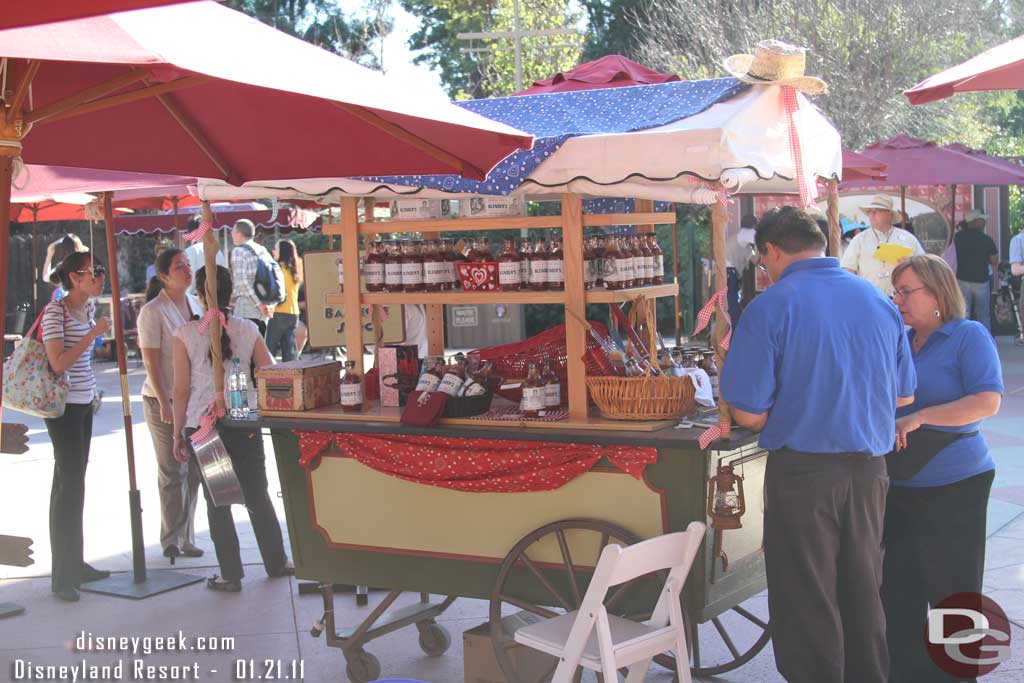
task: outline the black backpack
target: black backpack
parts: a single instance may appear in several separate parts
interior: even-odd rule
[[[254,285],[254,292],[261,303],[277,305],[283,302],[286,297],[284,277],[281,267],[266,250],[256,250],[250,243],[243,246],[247,246],[257,258],[257,264]]]

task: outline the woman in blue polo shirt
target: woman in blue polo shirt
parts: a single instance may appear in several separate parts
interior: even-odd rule
[[[913,256],[896,267],[893,273],[894,299],[907,326],[918,382],[914,403],[897,411],[895,450],[889,457],[891,483],[886,510],[884,536],[885,549],[882,594],[886,614],[891,683],[957,680],[941,672],[929,659],[923,635],[929,607],[954,594],[964,592],[981,593],[984,567],[987,504],[996,466],[979,430],[982,420],[998,412],[1003,391],[1002,372],[997,350],[988,331],[980,323],[964,319],[965,305],[952,269],[935,255]]]

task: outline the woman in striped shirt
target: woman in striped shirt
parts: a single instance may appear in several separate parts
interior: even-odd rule
[[[65,297],[46,306],[42,318],[42,338],[50,365],[55,373],[65,376],[70,386],[63,416],[45,420],[54,451],[54,471],[50,502],[50,536],[52,556],[52,592],[63,601],[74,602],[79,599],[78,588],[81,583],[106,578],[110,572],[98,570],[85,563],[83,557],[83,519],[85,474],[92,431],[93,413],[92,405],[96,384],[88,352],[95,340],[110,329],[110,319],[102,317],[94,322],[88,312],[89,299],[102,293],[106,270],[87,252],[75,252],[66,257],[50,277],[53,284],[59,284],[68,292]]]

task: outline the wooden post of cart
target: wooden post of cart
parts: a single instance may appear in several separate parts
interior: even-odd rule
[[[346,360],[354,362],[356,372],[360,377],[364,375],[363,358],[363,344],[360,286],[358,201],[356,197],[344,197],[341,202],[340,213],[342,259],[345,265],[343,277],[344,293]]]
[[[830,256],[838,258],[841,256],[841,246],[842,234],[839,216],[838,195],[838,181],[834,178],[829,181],[827,201],[827,217],[829,228],[829,234]]]
[[[565,323],[566,331],[567,373],[568,407],[570,419],[587,419],[586,369],[581,360],[585,352],[585,328],[581,321],[586,319],[586,295],[583,278],[583,231],[582,198],[579,194],[566,193],[562,195],[562,207],[561,222],[563,242],[565,305],[567,312]]]
[[[715,202],[711,207],[712,252],[714,256],[715,270],[715,292],[727,287],[726,264],[725,260],[726,250],[726,241],[725,236],[728,217],[728,212],[725,206]],[[723,371],[726,358],[726,354],[721,343],[726,333],[726,319],[727,313],[722,310],[723,306],[715,306],[715,323],[712,339],[720,376]],[[719,397],[719,424],[722,438],[729,438],[731,430],[731,416],[729,407],[725,400]]]

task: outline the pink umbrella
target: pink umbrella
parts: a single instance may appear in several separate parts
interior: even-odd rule
[[[66,0],[8,0],[0,17],[0,29],[54,22],[122,11],[192,1],[190,0],[90,0],[86,2],[70,2]]]
[[[958,65],[934,75],[917,84],[904,92],[911,104],[917,105],[946,98],[958,92],[1024,89],[1024,36],[1020,36],[986,51]]]
[[[882,180],[886,178],[888,165],[869,156],[843,149],[842,154],[842,176],[844,181],[853,180]]]
[[[557,73],[546,79],[535,81],[531,87],[514,94],[519,95],[529,95],[590,89],[639,85],[661,83],[681,80],[677,75],[661,73],[620,55],[607,55],[596,60],[582,64],[569,70]]]

